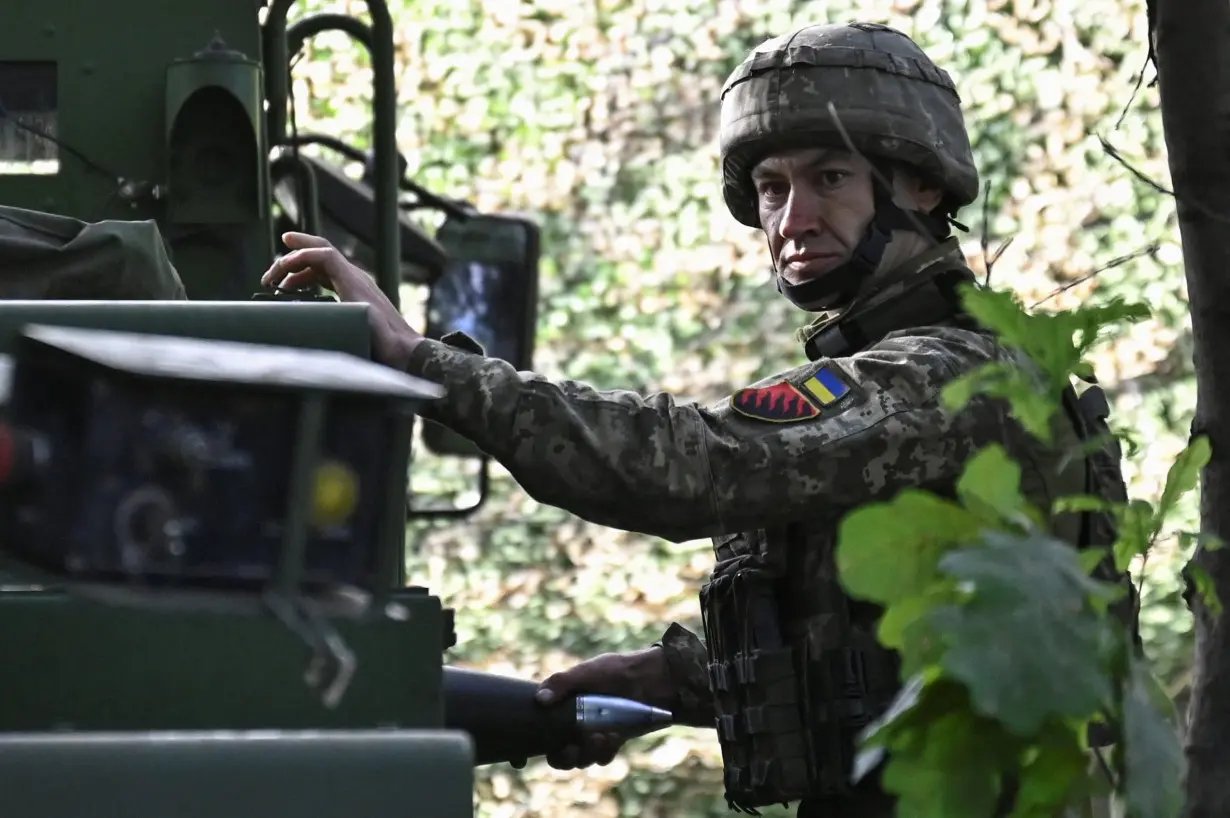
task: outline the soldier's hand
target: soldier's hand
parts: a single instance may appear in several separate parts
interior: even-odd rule
[[[290,252],[275,261],[260,279],[263,286],[280,286],[287,289],[297,289],[315,285],[322,286],[336,293],[342,302],[365,303],[370,306],[369,317],[373,332],[373,350],[377,361],[403,370],[415,345],[422,336],[410,327],[402,316],[380,289],[373,277],[350,262],[324,238],[299,232],[287,232],[282,237]]]
[[[540,683],[537,699],[542,705],[550,705],[567,696],[586,693],[623,697],[666,709],[673,707],[676,692],[663,650],[657,647],[635,652],[604,654],[581,663],[565,671],[551,675]],[[616,733],[594,733],[587,735],[581,744],[568,746],[559,752],[548,755],[546,760],[553,768],[566,770],[610,764],[625,741]]]

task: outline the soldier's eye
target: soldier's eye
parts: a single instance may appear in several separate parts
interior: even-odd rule
[[[776,199],[784,197],[789,195],[789,185],[781,181],[764,181],[759,184],[758,191],[762,198]]]
[[[842,184],[850,174],[843,170],[830,169],[821,171],[820,176],[821,184],[826,187],[836,187]]]

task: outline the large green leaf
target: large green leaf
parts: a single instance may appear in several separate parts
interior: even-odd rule
[[[1030,526],[1037,514],[1021,492],[1021,469],[1002,446],[995,444],[978,451],[967,463],[956,486],[958,497],[967,508],[992,524],[1010,523],[1024,527]]]
[[[1053,722],[1045,727],[1035,749],[1022,767],[1019,780],[1019,788],[1011,818],[1055,818],[1063,806],[1070,803],[1076,795],[1089,789],[1089,759],[1079,740],[1078,733],[1069,726]]]
[[[981,526],[979,519],[956,504],[922,491],[910,489],[901,492],[892,502],[868,504],[846,515],[839,528],[836,562],[843,586],[854,597],[881,603],[890,603],[924,593],[938,577],[937,567],[940,556],[950,548],[975,537]]]
[[[1201,473],[1211,458],[1211,444],[1207,436],[1201,436],[1192,440],[1176,458],[1169,469],[1161,497],[1157,504],[1156,517],[1152,527],[1151,538],[1156,538],[1165,522],[1174,510],[1179,500],[1198,486]]]
[[[1147,668],[1139,660],[1132,662],[1130,678],[1123,704],[1123,746],[1125,789],[1128,818],[1177,818],[1183,803],[1181,787],[1184,761],[1174,717],[1167,719],[1163,713],[1172,710],[1172,705],[1157,686]]]
[[[982,547],[957,550],[941,558],[940,569],[970,589],[965,602],[937,609],[933,614],[936,629],[942,633],[946,648],[941,662],[946,671],[969,686],[975,707],[1021,735],[1032,734],[1053,717],[1081,718],[1090,716],[1111,699],[1111,681],[1101,661],[1107,625],[1090,603],[1091,596],[1106,594],[1102,586],[1087,576],[1072,546],[1041,536],[1020,537],[990,532]]]
[[[894,740],[882,778],[884,788],[898,796],[897,818],[985,818],[992,813],[1002,787],[1004,768],[1015,755],[1017,748],[998,725],[974,712],[964,691],[944,681],[922,689],[916,703],[898,715]]]

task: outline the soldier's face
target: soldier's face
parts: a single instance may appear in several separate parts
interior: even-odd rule
[[[869,160],[848,151],[835,149],[802,149],[769,156],[753,170],[752,180],[756,190],[760,219],[780,275],[790,284],[800,284],[820,277],[848,260],[874,215],[873,174]],[[914,180],[893,178],[896,197],[902,204],[930,209],[935,203],[918,201],[914,194],[920,191]]]

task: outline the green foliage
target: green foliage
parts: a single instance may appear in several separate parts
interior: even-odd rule
[[[1085,358],[1091,348],[1105,337],[1109,328],[1125,321],[1141,321],[1150,315],[1144,305],[1116,301],[1103,305],[1085,305],[1056,313],[1027,313],[1022,309],[1019,298],[1010,293],[986,289],[974,290],[966,289],[964,301],[970,313],[984,326],[994,327],[1004,343],[1027,356],[1040,371],[1031,371],[1005,361],[997,361],[983,366],[947,387],[944,396],[946,404],[953,410],[963,407],[975,394],[981,393],[1010,401],[1016,415],[1026,430],[1045,442],[1051,441],[1051,419],[1057,407],[1057,396],[1072,375],[1087,377],[1094,371]]]
[[[976,818],[990,813],[1010,775],[1020,783],[1012,816],[1052,816],[1105,786],[1123,800],[1130,818],[1175,818],[1180,807],[1181,756],[1176,728],[1161,714],[1168,704],[1110,606],[1127,591],[1091,576],[1108,552],[1084,553],[1053,535],[1049,517],[1029,503],[1021,488],[1021,469],[1000,445],[990,445],[968,460],[953,502],[914,489],[850,513],[839,534],[838,568],[847,591],[886,608],[878,635],[886,646],[902,649],[909,681],[892,709],[864,735],[859,768],[864,771],[888,755],[883,784],[900,797],[899,818]],[[1012,295],[972,288],[963,293],[967,308],[1002,340],[1006,356],[959,380],[944,396],[955,409],[982,394],[1003,399],[1026,430],[1048,444],[1072,376],[1087,371],[1086,354],[1114,328],[1148,317],[1145,307],[1118,301],[1047,314],[1027,312]],[[1059,498],[1050,513],[1086,509],[1114,511],[1121,531],[1112,553],[1119,570],[1153,546],[1181,498],[1195,487],[1211,450],[1206,439],[1195,439],[1170,468],[1158,505],[1136,499],[1120,505],[1085,496]],[[1088,728],[1096,722],[1112,725],[1120,736],[1107,774],[1088,765],[1085,742]]]
[[[960,506],[920,490],[906,489],[890,502],[864,506],[848,515],[842,523],[841,541],[858,545],[838,548],[837,559],[845,586],[852,593],[868,600],[883,604],[916,596],[930,588],[939,575],[938,566],[939,558],[953,537],[963,538],[976,535],[980,526],[980,519]]]
[[[1169,471],[1164,490],[1153,519],[1150,534],[1150,546],[1158,535],[1166,518],[1175,510],[1181,497],[1197,487],[1202,470],[1209,462],[1211,455],[1211,445],[1207,438],[1202,437],[1195,440],[1176,458]]]
[[[1010,731],[1023,736],[1036,734],[1049,719],[1080,719],[1111,703],[1111,681],[1100,657],[1111,636],[1109,620],[1102,614],[1112,589],[1088,579],[1071,545],[1035,534],[1021,537],[988,530],[976,546],[952,551],[941,562],[942,571],[969,589],[959,603],[933,610],[934,628],[944,635],[945,648],[940,663],[947,676],[965,683],[977,711],[994,717]],[[1003,650],[1003,644],[1018,646],[1045,645],[1047,650]]]
[[[1124,740],[1117,753],[1117,760],[1124,779],[1124,789],[1134,818],[1169,818],[1178,814],[1183,804],[1180,782],[1183,770],[1183,756],[1175,737],[1175,718],[1166,719],[1163,714],[1171,711],[1171,705],[1143,663],[1132,661],[1122,708]]]
[[[1169,469],[1161,497],[1156,508],[1145,500],[1135,499],[1116,511],[1119,524],[1119,537],[1113,548],[1116,567],[1124,571],[1134,558],[1146,555],[1156,543],[1165,523],[1173,514],[1182,498],[1197,487],[1200,474],[1211,457],[1211,446],[1207,438],[1201,437],[1194,440],[1181,452]],[[1188,532],[1179,532],[1184,539],[1203,539],[1201,535]],[[1209,596],[1210,603],[1217,605],[1215,597]],[[1211,592],[1213,586],[1206,584],[1205,591]],[[1193,570],[1202,572],[1199,566],[1192,565]]]

